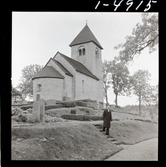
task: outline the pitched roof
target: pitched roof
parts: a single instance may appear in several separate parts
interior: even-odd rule
[[[87,24],[85,26],[81,31],[71,43],[69,46],[71,46],[83,43],[89,42],[93,42],[101,49],[103,49],[101,45],[96,38],[90,29]]]
[[[64,76],[61,74],[56,70],[52,67],[50,66],[46,66],[32,78],[32,80],[38,78],[57,78],[64,79]]]
[[[73,77],[73,76],[62,64],[54,59],[52,59],[64,72],[65,74]]]
[[[74,67],[76,71],[86,75],[97,80],[99,80],[96,76],[91,73],[83,64],[67,56],[59,52],[58,53],[66,60]]]

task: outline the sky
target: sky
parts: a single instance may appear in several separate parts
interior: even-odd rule
[[[21,76],[21,72],[24,67],[32,64],[45,65],[49,59],[55,55],[58,51],[70,57],[71,57],[71,49],[69,45],[78,34],[84,27],[87,23],[89,27],[104,49],[102,51],[102,60],[113,60],[115,56],[119,56],[118,55],[119,50],[115,50],[114,47],[119,44],[125,42],[125,38],[127,35],[131,35],[133,29],[137,23],[141,22],[141,13],[131,13],[126,12],[122,13],[114,12],[12,12],[12,79],[12,84],[15,88],[20,81]],[[151,74],[151,78],[150,85],[158,85],[158,50],[150,54],[147,48],[141,54],[134,59],[133,63],[129,66],[129,70],[131,74],[132,74],[139,69],[147,69]],[[124,106],[130,104],[130,105],[138,103],[135,96],[127,97],[119,96],[118,101],[119,105]],[[111,87],[108,94],[109,103],[113,105],[115,97]]]

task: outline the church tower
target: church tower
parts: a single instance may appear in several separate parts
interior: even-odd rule
[[[102,59],[101,50],[103,49],[101,45],[96,38],[90,29],[87,24],[86,24],[84,28],[81,31],[75,38],[71,43],[69,46],[71,47],[71,58],[72,58],[80,62],[81,63],[90,71],[96,76],[100,79],[102,78]]]
[[[87,24],[85,26],[75,38],[71,43],[69,46],[71,47],[71,58],[81,63],[94,75],[99,79],[94,86],[96,86],[97,89],[96,94],[98,104],[103,102],[103,90],[102,71],[102,56],[101,52],[103,48],[94,35],[90,29]]]

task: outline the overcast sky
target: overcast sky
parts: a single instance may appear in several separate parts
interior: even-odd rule
[[[21,71],[24,67],[28,65],[33,64],[45,65],[49,59],[55,55],[57,51],[59,51],[64,54],[70,57],[71,55],[71,49],[69,45],[72,41],[78,34],[83,28],[87,22],[89,27],[104,49],[102,51],[102,60],[113,60],[114,56],[118,56],[118,50],[114,50],[114,46],[124,42],[127,35],[131,35],[132,30],[135,25],[139,22],[141,22],[141,13],[127,13],[99,12],[93,13],[95,12],[13,12],[12,15],[12,83],[15,88],[17,86],[21,77]],[[151,85],[158,85],[158,50],[150,54],[146,48],[139,57],[134,59],[133,64],[129,68],[131,74],[135,71],[139,69],[147,69],[151,74]],[[128,98],[124,97],[119,97],[119,105],[135,104],[136,98],[132,97]],[[111,89],[109,91],[109,101],[112,105],[114,102],[114,95]]]

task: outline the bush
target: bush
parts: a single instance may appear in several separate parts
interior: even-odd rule
[[[87,103],[80,101],[75,101],[77,107],[78,106],[82,106],[87,107]]]
[[[84,121],[97,120],[102,120],[102,117],[101,116],[97,116],[83,115],[73,115],[65,114],[60,116],[62,117],[62,118],[70,120],[75,120]]]
[[[76,114],[76,110],[71,110],[71,114]]]
[[[27,122],[28,120],[29,119],[25,116],[21,114],[20,114],[14,118],[16,120],[14,121],[21,122]]]
[[[22,111],[23,110],[27,110],[31,108],[32,110],[33,106],[34,105],[24,105],[26,106],[21,106]]]
[[[13,108],[12,109],[12,115],[16,115],[21,114],[23,110],[21,108],[17,107]]]

